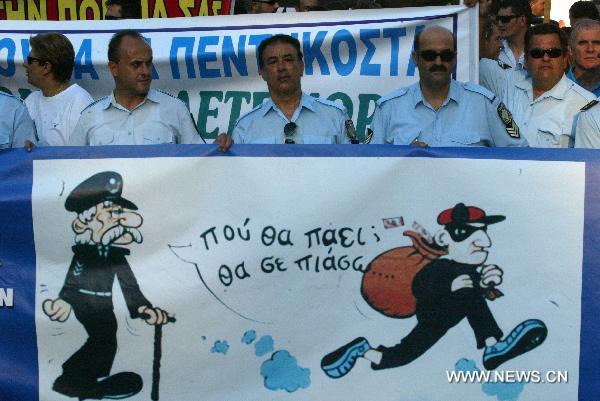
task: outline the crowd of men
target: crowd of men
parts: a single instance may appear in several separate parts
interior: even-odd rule
[[[444,27],[430,26],[415,35],[412,58],[419,71],[419,82],[398,89],[378,99],[365,143],[421,146],[471,146],[600,147],[600,16],[592,2],[581,1],[574,3],[570,14],[573,25],[569,39],[557,23],[532,24],[541,0],[479,0],[481,29],[480,85],[451,79],[457,60],[457,38]],[[28,82],[37,88],[24,102],[8,94],[0,93],[0,106],[5,111],[0,117],[0,147],[62,146],[168,144],[197,144],[203,141],[185,104],[167,93],[152,89],[152,48],[142,35],[130,29],[113,34],[108,47],[108,68],[114,80],[114,90],[94,102],[84,88],[70,82],[74,64],[74,50],[68,39],[60,33],[42,33],[31,38],[29,55],[24,64]],[[251,111],[241,116],[231,132],[220,134],[215,141],[223,152],[234,144],[336,144],[359,143],[352,122],[341,104],[309,96],[302,88],[301,80],[304,70],[303,56],[299,40],[279,33],[263,41],[258,48],[259,74],[266,83],[269,97]],[[120,0],[107,0],[107,18],[137,18],[141,11]]]

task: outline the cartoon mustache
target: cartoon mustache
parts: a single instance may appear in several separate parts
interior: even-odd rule
[[[102,245],[107,246],[121,237],[127,233],[131,235],[136,243],[142,243],[142,235],[140,231],[136,228],[130,227],[126,227],[119,225],[112,228],[108,231],[102,236],[101,241]]]
[[[441,65],[434,65],[428,70],[431,72],[447,72],[447,68],[445,66]]]

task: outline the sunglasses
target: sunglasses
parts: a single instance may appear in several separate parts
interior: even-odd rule
[[[531,57],[535,59],[539,59],[543,58],[546,53],[550,58],[557,58],[563,55],[563,53],[562,49],[558,48],[540,49],[542,48],[533,48],[528,52]]]
[[[419,52],[420,57],[427,61],[431,62],[436,60],[439,55],[441,61],[445,62],[449,62],[454,60],[456,53],[452,50],[442,50],[441,52],[437,52],[433,50],[424,50]]]
[[[513,19],[519,17],[519,15],[508,15],[504,16],[496,16],[497,23],[498,22],[500,22],[504,24],[508,23]]]
[[[36,62],[41,65],[47,63],[47,60],[42,59],[40,58],[29,56],[28,56],[26,60],[28,65],[33,64],[31,63]]]
[[[284,130],[285,144],[295,144],[295,142],[294,137],[297,131],[297,124],[293,122],[289,122],[284,126]]]

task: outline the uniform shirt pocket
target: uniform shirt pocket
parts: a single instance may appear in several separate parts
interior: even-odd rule
[[[562,130],[560,126],[554,123],[548,122],[539,126],[537,133],[537,138],[540,146],[545,147],[560,147],[561,145]]]
[[[451,143],[451,147],[454,143],[458,146],[481,145],[482,139],[481,141],[482,136],[479,132],[470,130],[462,130],[458,131],[452,131],[448,133],[448,138]]]
[[[90,146],[95,146],[114,145],[115,139],[114,132],[108,131],[103,132],[98,132],[92,133],[89,140]]]
[[[157,131],[153,132],[146,132],[143,136],[143,140],[144,144],[171,144],[175,143],[175,139],[173,134],[167,131]]]

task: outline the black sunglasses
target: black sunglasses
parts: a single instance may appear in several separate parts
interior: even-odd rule
[[[519,15],[508,15],[504,16],[496,16],[496,18],[497,22],[501,22],[505,24],[508,23],[513,19],[519,17]]]
[[[48,61],[40,58],[29,56],[28,56],[26,60],[28,65],[33,63],[34,62],[38,62],[39,65],[44,64]]]
[[[297,129],[297,124],[293,122],[288,122],[284,127],[285,144],[295,144],[294,136],[295,136]]]
[[[550,58],[557,58],[563,55],[563,53],[562,49],[558,48],[540,49],[542,48],[532,48],[534,49],[530,49],[528,53],[531,57],[535,59],[539,59],[543,58],[546,53]]]
[[[427,61],[431,62],[436,60],[439,55],[441,61],[445,62],[449,62],[454,60],[456,53],[452,50],[442,50],[441,52],[437,52],[433,50],[424,50],[419,52],[420,57]]]

